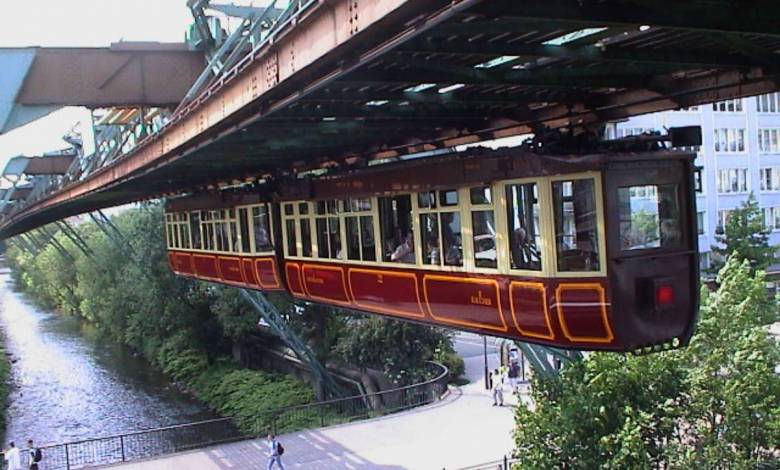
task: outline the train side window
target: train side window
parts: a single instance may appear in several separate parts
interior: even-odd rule
[[[472,236],[475,266],[481,268],[497,268],[496,224],[493,203],[492,191],[490,186],[483,186],[479,187],[470,188],[471,215],[472,221]]]
[[[215,225],[214,223],[216,238],[216,251],[230,251],[228,229],[225,211],[217,211],[215,218]]]
[[[181,248],[186,249],[190,249],[190,235],[188,215],[187,213],[179,213],[179,224],[180,234]]]
[[[620,250],[628,250],[662,248],[680,248],[682,244],[682,234],[677,183],[676,184],[648,185],[625,187],[618,188],[619,215],[620,227]]]
[[[289,219],[285,221],[286,227],[287,253],[288,256],[297,256],[297,242],[295,228],[295,219]]]
[[[317,238],[318,258],[343,259],[344,255],[341,245],[341,229],[340,222],[336,208],[337,205],[335,200],[328,200],[324,201],[317,201],[316,206],[315,229]]]
[[[432,265],[463,266],[461,218],[458,203],[458,193],[456,189],[438,191],[434,200],[432,191],[418,195],[418,206],[420,214],[419,220],[420,224],[423,259],[423,264]]]
[[[411,195],[395,196],[378,198],[379,217],[382,245],[382,260],[388,262],[415,264],[416,260],[414,245]]]
[[[304,218],[299,221],[300,225],[301,241],[302,248],[301,252],[301,256],[308,257],[312,257],[311,227],[311,223],[309,219]]]
[[[207,211],[201,211],[201,217],[204,241],[203,249],[207,251],[214,251],[214,224],[212,220],[212,216],[211,212]]]
[[[192,248],[198,250],[202,249],[202,239],[200,219],[200,211],[194,211],[189,214],[190,229],[192,237]]]
[[[598,215],[595,191],[595,181],[591,178],[559,181],[552,182],[556,247],[558,270],[563,272],[582,271],[599,271],[600,265],[598,231]]]
[[[244,253],[251,253],[249,224],[248,209],[246,208],[239,208],[238,211],[238,221],[239,229],[241,237],[241,251]]]
[[[371,199],[363,198],[357,199],[349,199],[342,201],[343,206],[343,210],[347,215],[344,220],[347,238],[347,258],[351,260],[376,261],[374,234],[373,224],[372,205]]]
[[[505,186],[507,205],[508,234],[510,249],[510,265],[512,269],[531,270],[540,271],[542,267],[541,234],[539,217],[540,213],[539,204],[538,187],[536,183],[527,183],[525,184],[509,184]]]
[[[255,252],[266,252],[273,251],[273,247],[271,237],[271,224],[268,204],[260,204],[262,205],[252,207],[252,218],[255,243]]]

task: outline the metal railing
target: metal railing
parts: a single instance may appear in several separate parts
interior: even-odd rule
[[[41,447],[43,458],[39,464],[39,470],[70,470],[156,457],[183,451],[251,438],[271,432],[278,434],[350,422],[397,412],[439,401],[447,390],[448,370],[443,364],[427,363],[434,377],[421,383],[375,393],[295,406],[267,410],[249,422],[245,419],[223,418],[126,433]],[[22,468],[27,468],[28,450],[22,450]],[[240,430],[239,423],[244,425],[249,432]]]

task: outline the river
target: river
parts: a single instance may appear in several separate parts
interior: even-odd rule
[[[174,388],[166,377],[152,368],[150,364],[124,347],[102,337],[94,327],[77,318],[40,310],[15,289],[8,268],[0,265],[0,328],[5,338],[6,351],[11,354],[13,389],[8,401],[6,439],[24,443],[30,438],[43,445],[83,439],[210,418],[214,417],[199,403]]]

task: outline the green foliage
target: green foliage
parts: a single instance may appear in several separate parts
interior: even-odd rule
[[[729,261],[719,277],[720,287],[716,293],[704,294],[699,329],[687,349],[639,357],[596,352],[564,369],[559,381],[536,378],[533,383],[533,406],[520,406],[516,413],[515,452],[524,468],[753,468],[761,462],[772,462],[780,439],[780,377],[773,370],[780,361],[780,345],[767,333],[767,324],[778,320],[778,300],[766,296],[763,272],[753,272],[749,263],[735,258]]]
[[[162,211],[158,204],[125,211],[111,219],[125,236],[111,239],[92,222],[83,223],[75,228],[91,249],[89,255],[82,253],[61,233],[56,238],[68,251],[74,260],[66,258],[49,245],[36,256],[12,246],[7,255],[15,280],[27,294],[42,306],[81,316],[113,338],[142,353],[153,364],[215,410],[226,415],[235,414],[244,431],[251,432],[260,425],[250,417],[267,409],[311,402],[314,398],[311,388],[302,382],[290,377],[259,371],[241,369],[225,360],[230,340],[238,338],[256,327],[257,315],[238,299],[236,290],[188,280],[173,275],[168,266],[163,236]]]
[[[6,354],[2,336],[0,336],[0,438],[4,436],[6,422],[5,417],[5,412],[7,399],[10,392],[10,385],[11,365],[7,355]]]
[[[422,371],[422,361],[432,359],[436,348],[442,344],[452,343],[444,330],[419,325],[412,323],[370,316],[368,317],[355,319],[348,332],[339,341],[336,346],[337,353],[345,362],[366,368],[370,367],[382,370],[397,384],[409,384],[420,378]]]
[[[741,206],[730,213],[722,234],[716,234],[715,238],[718,244],[710,247],[714,254],[711,268],[712,274],[717,274],[722,268],[726,259],[733,256],[741,260],[747,259],[753,269],[765,269],[772,261],[776,248],[769,245],[770,230],[764,225],[764,217],[755,196],[751,193],[747,201],[743,202]]]

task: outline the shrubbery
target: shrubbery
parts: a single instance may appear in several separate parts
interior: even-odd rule
[[[780,377],[774,370],[780,362],[780,345],[767,333],[767,324],[778,320],[778,299],[771,299],[766,292],[763,272],[753,274],[749,262],[733,258],[719,275],[719,289],[711,294],[704,290],[698,330],[688,348],[640,357],[597,352],[565,369],[559,381],[534,378],[532,396],[536,407],[520,406],[516,413],[515,452],[523,469],[574,468],[754,468],[761,462],[778,464],[780,436]]]

